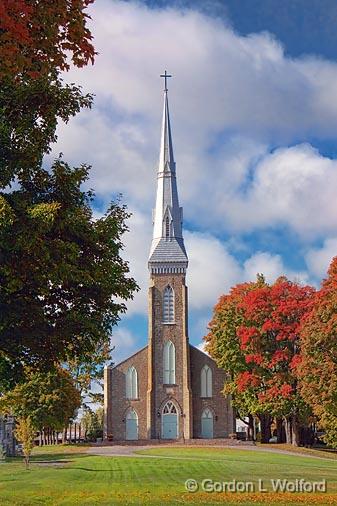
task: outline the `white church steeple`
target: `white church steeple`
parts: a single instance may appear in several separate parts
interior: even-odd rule
[[[165,77],[164,101],[160,153],[157,180],[157,188],[156,205],[153,215],[153,237],[149,259],[149,268],[151,273],[167,273],[178,272],[182,273],[186,271],[188,260],[184,245],[182,233],[182,209],[179,205],[176,178],[176,174],[170,120],[168,100],[167,79],[169,76],[165,70],[165,74],[160,77]]]

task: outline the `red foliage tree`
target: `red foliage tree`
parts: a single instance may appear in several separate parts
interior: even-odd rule
[[[337,317],[337,256],[332,261],[328,271],[328,277],[323,281],[321,289],[317,292],[313,309],[304,322],[301,332],[302,352],[300,361],[296,364],[300,382],[302,395],[311,406],[321,426],[325,431],[325,440],[333,446],[337,448]]]
[[[248,426],[249,438],[253,437],[254,429],[254,415],[263,416],[257,401],[257,397],[254,385],[253,377],[251,375],[250,368],[245,359],[245,354],[241,347],[241,343],[237,331],[244,321],[243,311],[240,307],[242,300],[249,292],[265,285],[264,277],[259,275],[257,281],[248,283],[239,284],[231,288],[230,293],[222,296],[220,298],[214,309],[212,320],[209,324],[209,333],[205,337],[206,345],[206,349],[215,360],[218,366],[226,371],[227,378],[223,393],[231,395],[233,407],[235,408],[237,416],[246,423],[246,418],[248,418]]]
[[[301,286],[282,277],[277,280],[272,286],[264,286],[247,293],[240,305],[243,312],[244,321],[237,331],[250,376],[240,374],[237,379],[238,387],[242,391],[253,386],[256,390],[257,396],[260,403],[265,406],[265,410],[276,417],[284,417],[288,423],[292,427],[294,444],[298,444],[299,432],[299,425],[301,418],[308,410],[299,392],[295,366],[300,359],[300,332],[302,319],[311,310],[313,303],[314,288],[307,286]]]
[[[284,417],[294,429],[294,443],[298,443],[298,418],[308,410],[298,391],[296,374],[294,369],[300,357],[300,329],[302,318],[310,311],[313,301],[314,289],[308,286],[304,287],[280,277],[271,287],[265,283],[261,276],[256,283],[238,285],[231,290],[230,294],[222,297],[216,307],[209,327],[210,331],[206,337],[207,349],[216,362],[229,373],[230,377],[224,391],[232,394],[235,407],[245,416],[250,413],[258,416],[262,426],[262,439],[268,442],[270,435],[269,429],[271,416],[279,418]]]
[[[81,67],[94,59],[95,52],[92,43],[92,36],[87,26],[88,15],[85,11],[94,0],[47,0],[43,1],[37,0],[0,0],[0,76],[7,75],[18,75],[28,72],[32,77],[48,72],[52,69],[65,70],[69,68],[69,55],[74,65]]]

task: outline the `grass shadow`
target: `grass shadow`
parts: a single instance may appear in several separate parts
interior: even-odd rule
[[[38,453],[40,454],[30,456],[30,460],[31,464],[44,462],[45,463],[65,463],[73,461],[76,458],[81,458],[90,457],[91,455],[84,453],[58,453],[60,454]],[[6,464],[19,463],[23,462],[23,456],[17,456],[15,457],[7,457],[5,462]]]
[[[31,462],[41,461],[58,461],[73,460],[76,458],[82,458],[89,457],[91,456],[85,453],[59,453],[49,454],[39,453],[39,454],[31,456]]]
[[[62,467],[58,467],[54,469],[57,470],[55,469],[65,470],[63,469],[70,470],[79,470],[83,471],[99,473],[104,472],[110,472],[108,473],[115,472],[120,472],[120,469],[116,468],[117,469],[104,469],[90,468],[80,467],[76,466],[76,467],[67,466],[66,468]]]

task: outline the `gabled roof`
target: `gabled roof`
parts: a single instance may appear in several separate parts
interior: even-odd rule
[[[109,368],[114,369],[118,367],[126,362],[130,360],[140,353],[147,349],[148,347],[148,345],[145,346],[137,351],[133,354],[122,361],[116,364],[115,364],[108,366]]]

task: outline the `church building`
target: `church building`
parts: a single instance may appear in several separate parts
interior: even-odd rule
[[[105,416],[104,439],[112,441],[137,440],[186,440],[194,438],[225,438],[236,429],[230,399],[221,393],[225,380],[225,374],[209,356],[190,344],[188,336],[188,290],[185,282],[188,260],[182,232],[183,210],[179,205],[168,101],[167,76],[165,71],[165,84],[160,153],[157,180],[156,204],[153,215],[153,237],[148,261],[149,277],[148,308],[148,345],[117,365],[105,367],[104,388],[104,404]]]

